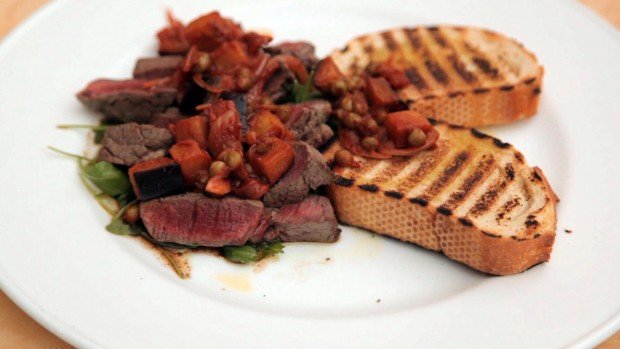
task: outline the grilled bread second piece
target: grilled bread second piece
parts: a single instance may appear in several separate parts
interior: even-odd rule
[[[338,179],[328,189],[339,221],[419,245],[428,249],[442,252],[448,257],[483,272],[496,275],[507,275],[521,272],[535,265],[549,260],[556,231],[556,204],[558,200],[540,169],[528,166],[522,154],[506,143],[472,129],[437,122],[435,126],[440,134],[436,147],[413,156],[380,160],[356,157],[361,166],[357,168],[334,167]],[[329,162],[341,145],[336,141],[323,154]]]
[[[489,30],[472,27],[439,26],[427,27],[401,28],[362,36],[352,40],[343,49],[332,52],[330,56],[345,75],[349,77],[354,76],[373,62],[389,61],[404,72],[411,83],[397,91],[398,96],[412,110],[416,110],[425,116],[453,124],[474,127],[508,123],[531,116],[536,113],[542,85],[543,69],[534,55],[515,40]]]

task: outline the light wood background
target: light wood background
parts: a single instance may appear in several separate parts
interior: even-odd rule
[[[72,348],[68,344],[59,339],[33,320],[19,308],[0,290],[0,348],[38,348],[59,349]],[[49,0],[0,0],[0,38],[6,35],[9,31]],[[579,0],[585,5],[598,13],[610,22],[620,29],[620,0]],[[597,349],[620,349],[620,331],[600,345]]]

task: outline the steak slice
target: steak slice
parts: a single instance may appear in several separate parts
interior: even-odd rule
[[[177,244],[217,247],[228,245],[244,245],[257,229],[267,229],[261,222],[265,209],[260,201],[244,200],[232,197],[226,197],[219,199],[212,198],[196,193],[187,193],[179,195],[156,199],[140,203],[140,216],[149,234],[157,241],[179,243]]]
[[[314,100],[290,105],[291,107],[290,115],[286,121],[285,124],[292,132],[296,140],[308,140],[313,141],[311,145],[317,147],[321,145],[331,137],[324,136],[325,132],[329,132],[322,126],[327,120],[332,110],[330,103],[324,100]]]
[[[175,123],[185,118],[180,112],[177,108],[167,108],[164,112],[156,114],[149,120],[149,124],[158,127],[167,129],[170,123],[177,124]]]
[[[333,173],[326,164],[322,154],[304,142],[295,142],[293,146],[295,157],[293,164],[282,177],[269,191],[263,198],[265,205],[271,207],[279,207],[288,203],[295,203],[301,201],[307,196],[311,189],[316,190],[319,186],[331,183],[334,177]]]
[[[77,94],[77,98],[87,107],[93,110],[103,113],[107,119],[123,122],[131,122],[146,123],[151,119],[154,114],[159,113],[163,111],[174,103],[177,92],[175,88],[163,86],[146,86],[146,80],[116,80],[100,79],[92,82],[84,89]]]
[[[133,75],[134,79],[144,79],[148,80],[167,77],[175,73],[178,67],[181,63],[183,59],[183,56],[177,55],[171,55],[169,56],[151,57],[138,59],[133,70]]]
[[[338,239],[340,232],[333,208],[328,198],[323,196],[313,195],[309,195],[303,201],[281,207],[274,217],[274,225],[280,239],[284,242],[333,242]]]
[[[168,150],[174,142],[174,137],[171,132],[166,129],[146,124],[129,123],[125,124],[112,126],[106,130],[102,140],[102,147],[99,152],[97,158],[100,161],[107,161],[117,165],[132,166],[137,163],[154,159],[166,155]]]
[[[284,42],[274,46],[266,47],[265,51],[271,55],[289,54],[301,60],[308,69],[308,70],[312,70],[318,63],[318,59],[315,54],[315,47],[311,43],[303,41],[297,42]]]

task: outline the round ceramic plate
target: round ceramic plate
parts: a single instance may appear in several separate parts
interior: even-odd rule
[[[196,347],[369,348],[452,347],[527,348],[591,347],[620,328],[620,237],[617,226],[620,168],[617,152],[620,147],[620,40],[616,31],[575,2],[557,1],[397,1],[317,1],[298,3],[291,1],[139,1],[57,1],[44,8],[6,39],[0,47],[0,151],[3,158],[0,243],[0,286],[15,302],[45,326],[77,347]],[[436,253],[354,229],[344,228],[341,240],[334,244],[290,244],[278,259],[262,266],[239,266],[206,254],[191,255],[192,278],[183,280],[137,240],[108,234],[104,229],[109,218],[81,186],[75,163],[45,149],[50,144],[76,153],[83,150],[87,133],[55,129],[56,124],[97,122],[97,116],[86,111],[72,95],[96,77],[129,77],[135,58],[156,53],[155,32],[165,24],[164,9],[170,8],[184,21],[216,9],[252,29],[269,29],[277,41],[303,39],[315,42],[321,56],[357,35],[397,26],[439,23],[485,26],[516,38],[537,54],[545,69],[545,82],[538,116],[509,126],[485,129],[522,150],[530,164],[542,167],[560,198],[557,237],[551,261],[515,276],[491,277],[475,272]]]

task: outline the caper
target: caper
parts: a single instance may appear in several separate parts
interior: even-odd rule
[[[371,75],[375,73],[379,65],[379,63],[374,61],[370,63],[369,63],[367,67],[366,66],[366,71]]]
[[[346,111],[352,111],[353,107],[353,101],[351,97],[349,96],[344,96],[340,102],[340,108]]]
[[[360,123],[362,121],[362,117],[359,115],[355,113],[350,113],[345,117],[344,122],[346,126],[353,129],[357,127]]]
[[[259,154],[265,154],[271,150],[272,146],[272,144],[268,143],[261,143],[255,145],[255,151]]]
[[[230,171],[230,169],[226,163],[222,161],[215,161],[211,164],[209,172],[212,177],[215,176],[227,177]]]
[[[369,117],[364,119],[360,126],[360,129],[363,134],[369,136],[375,135],[379,131],[379,127],[376,121],[372,118]]]
[[[368,106],[366,102],[363,98],[357,98],[356,97],[353,103],[353,111],[359,114],[363,115],[367,113],[368,111]]]
[[[419,128],[414,128],[410,133],[407,139],[408,143],[413,147],[419,147],[423,146],[426,142],[426,136],[423,131]]]
[[[205,71],[209,66],[211,62],[210,57],[208,53],[201,53],[198,59],[194,65],[193,68],[194,72],[199,73],[201,73]]]
[[[123,214],[123,220],[129,224],[131,225],[136,224],[140,216],[139,215],[139,208],[138,204],[132,204],[128,206]]]
[[[353,156],[348,150],[342,149],[336,152],[334,156],[334,161],[335,165],[340,166],[346,167],[351,166],[355,163],[355,160]]]
[[[378,147],[379,143],[378,139],[375,137],[365,137],[364,139],[363,137],[361,144],[363,149],[364,148],[366,150],[371,151],[375,150]]]
[[[330,91],[332,95],[339,96],[343,94],[347,89],[347,85],[345,81],[341,79],[333,81],[330,85]]]
[[[252,76],[252,72],[247,68],[243,67],[238,71],[237,82],[239,89],[246,91],[250,89],[253,85]]]
[[[373,116],[376,121],[379,125],[382,125],[384,123],[386,115],[387,115],[387,111],[383,109],[379,109],[373,113]]]
[[[232,149],[226,149],[218,156],[218,160],[225,162],[225,164],[233,170],[237,169],[238,167],[242,165],[243,161],[243,157],[241,153],[239,151]]]

